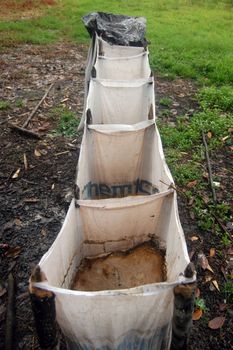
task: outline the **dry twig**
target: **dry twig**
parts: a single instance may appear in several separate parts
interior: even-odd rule
[[[206,141],[204,132],[202,130],[202,136],[203,142],[205,149],[206,159],[208,170],[210,186],[212,191],[213,199],[214,203],[216,203],[216,194],[213,181],[212,171],[210,161],[209,155],[207,142]]]

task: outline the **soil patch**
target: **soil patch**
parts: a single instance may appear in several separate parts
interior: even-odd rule
[[[109,254],[105,257],[85,258],[81,263],[73,284],[72,289],[86,291],[91,291],[110,290],[131,288],[146,284],[162,282],[166,280],[164,254],[151,244],[147,243],[142,246],[135,248],[125,252],[117,252]]]
[[[53,6],[57,5],[55,0],[1,0],[1,9],[0,18],[4,20],[4,21],[9,20],[14,20],[27,19],[39,17],[42,13],[44,7]]]

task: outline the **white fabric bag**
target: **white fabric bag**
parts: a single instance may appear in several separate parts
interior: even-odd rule
[[[125,57],[136,56],[148,50],[143,47],[127,46],[116,45],[113,45],[107,42],[101,38],[102,37],[97,36],[97,42],[96,40],[97,48],[96,46],[97,53],[98,55],[115,58],[118,57]]]
[[[127,81],[122,81],[91,79],[90,84],[86,108],[91,110],[92,115],[92,124],[135,124],[149,119],[154,120],[155,118],[154,82],[153,78],[148,79]]]
[[[78,166],[77,184],[80,190],[80,199],[92,199],[122,197],[129,195],[148,195],[167,190],[168,186],[173,182],[170,172],[165,162],[160,137],[158,131],[153,122],[147,121],[133,126],[121,125],[119,131],[119,125],[91,125],[86,128],[83,138]]]
[[[49,251],[44,255],[39,264],[41,269],[47,278],[47,282],[36,283],[35,286],[52,291],[55,295],[57,319],[63,333],[67,337],[70,349],[93,350],[123,350],[127,349],[138,350],[168,350],[171,336],[171,322],[173,306],[173,287],[178,284],[192,282],[181,275],[189,262],[185,241],[177,214],[176,197],[174,191],[170,190],[163,193],[150,196],[132,197],[91,201],[79,200],[80,208],[75,208],[73,200],[71,204],[61,231]],[[73,291],[69,289],[73,277],[77,267],[83,257],[126,249],[151,239],[152,235],[158,239],[166,248],[167,281],[121,290],[113,290],[93,292]]]
[[[148,53],[149,52],[145,51],[137,55],[128,57],[111,57],[98,55],[94,66],[96,71],[96,77],[100,79],[111,79],[120,80],[141,79],[145,79],[150,77],[151,73],[148,57]]]

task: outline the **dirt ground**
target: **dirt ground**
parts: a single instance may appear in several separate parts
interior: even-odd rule
[[[56,126],[57,121],[51,118],[51,110],[60,103],[80,116],[82,111],[84,91],[83,85],[85,61],[87,51],[85,47],[60,43],[55,46],[44,47],[25,45],[7,49],[0,57],[0,100],[10,101],[8,108],[0,110],[0,263],[0,349],[4,348],[4,342],[7,296],[7,281],[9,273],[13,274],[16,287],[16,325],[14,339],[14,349],[39,349],[27,290],[29,277],[32,269],[51,245],[60,229],[71,199],[77,161],[79,154],[81,134],[74,138],[68,138],[51,135]],[[200,232],[188,205],[179,197],[179,206],[181,221],[184,229],[191,258],[196,263],[199,289],[208,309],[200,319],[194,322],[190,339],[189,349],[233,349],[232,335],[233,311],[229,305],[223,304],[224,300],[223,296],[217,289],[213,289],[207,279],[207,271],[203,271],[197,263],[197,257],[200,252],[204,252],[208,258],[220,287],[224,281],[224,274],[221,272],[228,254],[221,246],[222,256],[209,257],[210,248],[214,246],[217,250],[220,245],[218,237],[214,237],[208,232]],[[197,107],[194,97],[196,88],[192,82],[179,79],[172,81],[156,78],[156,93],[157,101],[163,97],[170,97],[173,102],[167,122],[174,123],[176,115],[183,113],[192,114]],[[224,148],[212,157],[213,170],[218,174],[224,186],[218,191],[218,198],[226,196],[232,191],[232,169],[233,161],[228,149]],[[18,133],[9,129],[9,122],[22,125],[25,120],[53,81],[54,85],[45,101],[33,118],[28,127],[41,135],[41,139],[37,140]],[[223,328],[215,330],[208,328],[208,321],[218,316],[226,317]],[[164,108],[157,104],[158,113]],[[198,240],[189,239],[196,235]]]

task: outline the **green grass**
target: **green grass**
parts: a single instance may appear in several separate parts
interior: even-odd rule
[[[159,104],[165,107],[170,107],[172,103],[172,99],[168,97],[163,97],[165,98],[161,98],[159,101]]]
[[[40,44],[48,44],[64,39],[76,42],[89,43],[89,37],[81,21],[81,17],[85,14],[92,11],[106,11],[146,17],[148,25],[147,36],[150,42],[150,53],[151,65],[157,72],[171,78],[177,75],[188,78],[195,78],[207,84],[210,82],[218,84],[229,84],[233,82],[233,41],[229,33],[233,33],[233,6],[232,1],[194,1],[182,0],[178,1],[172,0],[143,0],[139,3],[132,0],[119,0],[115,1],[99,0],[95,2],[88,0],[60,0],[57,7],[46,8],[43,15],[39,18],[6,22],[0,21],[0,35],[2,44],[22,42]]]
[[[58,121],[58,125],[55,131],[54,132],[55,135],[60,135],[68,137],[73,137],[77,136],[77,130],[80,120],[80,119],[76,117],[75,113],[66,108],[62,107],[58,107],[54,109],[50,112],[50,116],[52,120],[56,120]]]
[[[0,100],[0,110],[6,110],[10,108],[10,103],[9,102],[4,100]]]
[[[225,298],[227,302],[228,303],[233,304],[233,281],[227,281],[229,282],[225,282],[223,286],[223,293]]]
[[[16,107],[19,108],[23,108],[25,105],[24,101],[21,99],[17,99],[15,102]]]
[[[222,86],[221,88],[217,88],[214,86],[210,87],[208,87],[203,89],[199,91],[198,96],[198,98],[203,109],[216,109],[220,111],[229,112],[233,112],[233,91],[232,87],[228,86]]]
[[[230,147],[233,143],[232,131],[233,121],[233,88],[226,86],[219,88],[213,86],[199,90],[197,96],[201,109],[192,116],[181,116],[176,118],[176,125],[170,125],[164,120],[163,116],[160,117],[158,123],[165,151],[167,161],[177,185],[187,189],[184,194],[187,200],[194,199],[193,207],[192,207],[198,226],[205,231],[214,231],[219,237],[222,246],[228,246],[232,243],[228,232],[224,232],[220,224],[216,221],[216,217],[225,224],[229,219],[231,211],[226,199],[220,203],[215,203],[210,199],[207,204],[204,200],[202,195],[209,192],[208,183],[203,177],[203,172],[206,167],[205,152],[202,139],[202,131],[207,135],[206,139],[208,144],[209,153],[213,152],[219,149],[224,145]],[[196,181],[195,186],[189,189],[189,182]],[[218,181],[219,179],[215,177],[213,172],[213,180]],[[202,167],[205,163],[205,168]]]

